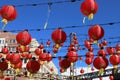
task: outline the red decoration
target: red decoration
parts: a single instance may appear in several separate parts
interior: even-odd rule
[[[80,58],[81,62],[83,59],[81,56]]]
[[[26,30],[20,32],[16,35],[16,39],[18,43],[25,46],[29,44],[31,42],[32,38],[28,31]]]
[[[102,76],[101,78],[100,76],[99,80],[103,80]]]
[[[6,55],[6,58],[9,62],[11,59],[12,53],[9,53]]]
[[[24,48],[24,52],[29,52],[30,48],[29,46],[25,46]]]
[[[105,39],[102,43],[105,47],[108,43]]]
[[[39,47],[41,49],[45,48],[44,47],[43,43],[41,43]]]
[[[83,68],[81,70],[80,68],[80,73],[83,74],[85,72]]]
[[[87,65],[93,64],[92,63],[92,58],[86,58],[85,61]]]
[[[46,53],[46,57],[48,63],[49,62],[52,60],[52,56],[49,51],[47,55]]]
[[[111,55],[113,55],[115,52],[115,48],[113,47],[107,47],[107,49],[106,49],[108,54]]]
[[[104,35],[104,30],[101,26],[97,25],[93,25],[95,26],[90,27],[88,31],[89,38],[91,38],[95,41],[101,39]]]
[[[110,56],[109,60],[110,62],[113,66],[117,66],[119,63],[119,56],[117,54],[113,54],[115,55]]]
[[[97,54],[98,54],[98,56],[106,57],[106,51],[104,49],[100,49],[102,50],[99,50]]]
[[[51,43],[49,39],[46,43],[47,46],[50,46]]]
[[[78,55],[75,51],[71,51],[67,53],[68,60],[72,63],[76,62],[78,59]]]
[[[98,57],[95,58],[93,62],[94,67],[97,69],[104,69],[108,66],[108,62],[107,58],[98,56]]]
[[[87,49],[91,48],[91,44],[89,40],[85,40],[84,45]]]
[[[18,62],[20,63],[14,64],[14,67],[12,68],[17,69],[21,69],[22,67],[22,61]]]
[[[60,28],[58,29],[53,32],[51,37],[54,42],[59,44],[65,42],[66,41],[66,37],[67,37],[65,32],[61,29]]]
[[[8,63],[3,59],[4,60],[0,61],[0,70],[3,71],[7,70],[8,68]]]
[[[2,7],[0,13],[1,11],[1,17],[3,18],[2,22],[5,24],[9,23],[8,22],[8,21],[12,21],[12,20],[16,19],[17,15],[17,11],[16,10],[13,6],[9,5],[6,5]],[[4,30],[4,27],[3,28]]]
[[[120,44],[118,44],[117,43],[116,48],[117,53],[120,53]]]
[[[68,69],[66,68],[70,67],[71,64],[69,60],[67,59],[62,59],[61,61],[60,59],[59,66],[63,69]]]
[[[27,70],[31,73],[36,73],[38,70],[39,72],[40,66],[39,62],[34,60],[30,60],[26,65]]]
[[[40,48],[36,48],[38,49],[35,49],[34,53],[38,56],[42,53],[42,50]]]
[[[86,53],[86,58],[92,58],[93,60],[94,56],[93,52],[90,52],[90,51]]]
[[[88,19],[92,19],[94,14],[97,12],[98,8],[98,6],[96,2],[94,1],[96,0],[86,0],[81,4],[80,9],[83,15],[84,14],[86,16],[88,16]]]
[[[39,56],[39,59],[42,61],[46,61],[47,57],[46,51],[44,49],[43,54],[42,52]]]
[[[5,80],[10,80],[10,78],[5,78]]]
[[[7,54],[8,52],[8,48],[5,46],[6,47],[2,48],[1,52],[4,54]]]
[[[109,78],[110,80],[114,80],[114,77],[113,76],[109,76]]]
[[[94,67],[91,67],[91,71],[94,71],[95,70]]]
[[[60,69],[60,72],[63,73],[64,71],[64,69]]]
[[[11,57],[11,61],[10,59],[11,64],[16,64],[20,62],[21,60],[20,54],[18,53],[14,53],[9,57]]]
[[[28,59],[32,59],[32,55],[30,51],[27,55],[26,53],[26,58]]]

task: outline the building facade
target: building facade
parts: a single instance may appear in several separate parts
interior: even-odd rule
[[[0,52],[1,50],[4,46],[7,46],[9,50],[9,52],[15,52],[16,51],[16,47],[18,46],[16,39],[16,34],[15,34],[8,32],[0,32]],[[42,73],[58,74],[58,69],[57,68],[52,61],[48,63],[43,63],[45,64],[41,66],[39,72]],[[39,45],[38,41],[36,39],[32,39],[31,43],[29,44],[30,50],[30,52],[34,53],[33,54],[33,56],[35,56],[34,51]],[[24,60],[23,62],[23,68],[27,67],[26,66],[26,62]],[[51,69],[52,68],[55,70],[51,71]]]

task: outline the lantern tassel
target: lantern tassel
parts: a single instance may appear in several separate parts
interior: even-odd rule
[[[104,71],[104,69],[102,67],[99,71],[98,76],[102,74]]]
[[[88,15],[88,20],[92,20],[94,16],[94,14],[92,13]]]
[[[89,68],[90,68],[90,65],[86,66]]]
[[[29,76],[30,80],[34,75],[33,73],[30,73]]]
[[[1,23],[2,21],[4,23],[2,27],[2,31],[4,31],[5,26],[7,25],[8,21],[7,19],[2,19]]]
[[[18,68],[14,71],[16,71],[16,76],[20,71],[20,69]]]

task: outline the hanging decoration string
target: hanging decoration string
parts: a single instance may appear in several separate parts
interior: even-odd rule
[[[49,19],[51,11],[51,7],[52,3],[48,3],[48,12],[47,19],[44,25],[44,29],[46,29],[48,24]]]

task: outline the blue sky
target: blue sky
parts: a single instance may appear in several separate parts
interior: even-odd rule
[[[94,15],[94,19],[90,21],[89,22],[86,18],[86,23],[84,24],[83,23],[82,21],[84,16],[83,15],[80,11],[80,7],[81,3],[85,0],[80,0],[82,1],[73,2],[69,2],[58,4],[53,4],[51,7],[51,11],[48,23],[47,28],[54,28],[70,26],[80,26],[82,27],[77,28],[71,28],[63,29],[67,34],[68,36],[71,32],[75,32],[78,36],[77,35],[80,45],[82,45],[84,40],[88,39],[89,38],[85,36],[82,34],[87,34],[87,32],[90,26],[84,26],[83,28],[81,25],[97,24],[107,23],[112,22],[119,22],[120,20],[120,13],[119,9],[120,5],[120,0],[96,0],[96,1],[98,4],[98,10],[96,14]],[[16,7],[18,14],[17,18],[13,21],[10,21],[5,28],[5,30],[12,31],[10,30],[15,30],[34,29],[39,29],[37,28],[43,29],[45,23],[47,18],[48,12],[48,5],[42,5],[38,6],[30,6]],[[62,1],[66,1],[64,0],[14,0],[1,0],[0,2],[0,6],[9,5],[31,4],[35,3],[36,4],[38,3]],[[51,39],[51,32],[52,34],[53,30],[42,30],[40,31],[30,31],[30,33],[32,36],[32,37],[37,39],[39,43],[40,42],[45,42],[48,40],[46,39]],[[103,38],[120,36],[120,24],[115,24],[113,25],[107,25],[101,26],[104,28],[105,32],[105,37]],[[67,52],[66,48],[61,48],[61,49],[57,55],[58,56],[64,56]],[[85,54],[87,51],[87,50],[83,50],[77,53],[79,53],[79,55]],[[53,59],[53,61],[56,65],[57,67],[59,66],[58,61],[57,59]],[[120,39],[116,39],[110,40],[108,38],[108,41],[120,41]],[[65,43],[65,45],[69,45],[69,37]],[[76,64],[77,67],[81,66],[83,65],[79,65],[79,60]],[[113,44],[109,44],[108,46],[115,46],[117,43]],[[84,62],[82,62],[85,67],[87,65],[84,65]],[[0,26],[2,26],[2,23],[0,23]],[[44,39],[45,40],[40,40],[40,39]],[[1,21],[1,17],[0,19]]]

